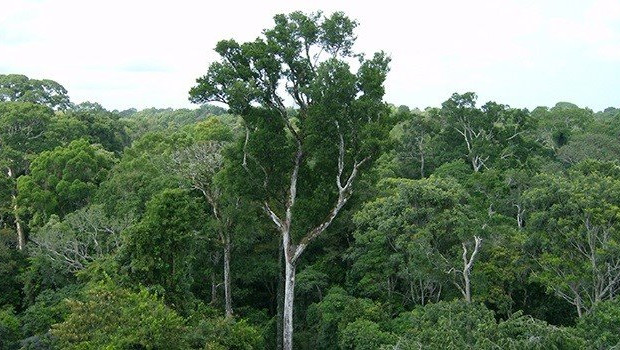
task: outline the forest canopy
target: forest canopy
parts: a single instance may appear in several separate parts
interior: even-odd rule
[[[492,101],[479,101],[475,92],[455,92],[440,105],[421,110],[391,104],[383,98],[392,59],[385,53],[356,52],[357,22],[343,13],[295,13],[275,15],[273,24],[252,41],[220,40],[215,49],[218,56],[188,90],[195,109],[108,110],[96,102],[73,103],[61,83],[15,74],[0,75],[0,350],[39,349],[608,349],[620,346],[620,108],[613,106],[599,112],[564,101],[530,110]]]

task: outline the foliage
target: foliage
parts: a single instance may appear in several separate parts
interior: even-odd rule
[[[138,111],[124,117],[123,121],[128,124],[128,128],[133,139],[136,139],[149,132],[164,131],[175,131],[187,126],[194,125],[199,122],[211,119],[215,116],[221,116],[225,114],[225,109],[213,105],[205,104],[196,110],[184,109],[159,109],[151,108]]]
[[[402,335],[401,340],[392,349],[528,349],[582,349],[585,345],[584,341],[567,330],[550,326],[544,322],[535,320],[530,317],[517,314],[505,321],[497,322],[492,311],[479,304],[471,304],[460,301],[453,302],[441,302],[420,307],[399,316],[393,323],[393,331]]]
[[[593,161],[581,163],[570,170],[566,176],[551,174],[541,174],[535,179],[533,188],[525,193],[530,208],[529,223],[534,234],[529,238],[528,249],[542,269],[534,276],[549,288],[575,306],[579,315],[590,312],[595,305],[602,300],[615,297],[620,287],[619,234],[616,228],[620,213],[620,168],[617,164]]]
[[[28,158],[46,149],[49,143],[54,141],[47,138],[47,134],[52,116],[53,112],[50,108],[28,102],[0,102],[0,147],[0,165],[4,168],[10,169],[9,173],[9,177],[15,178],[25,172],[28,168]]]
[[[29,264],[21,276],[24,286],[24,305],[28,306],[34,303],[37,296],[46,290],[57,290],[75,283],[76,280],[74,275],[52,261],[41,256],[34,256],[29,259]]]
[[[587,340],[589,345],[594,349],[612,349],[620,347],[620,301],[616,299],[603,301],[597,304],[590,313],[579,319],[576,328],[580,335]]]
[[[118,286],[110,281],[88,286],[84,293],[83,300],[69,300],[68,304],[70,311],[64,322],[54,326],[52,330],[53,335],[57,337],[61,348],[66,349],[123,349],[139,347],[145,349],[185,349],[185,344],[183,336],[185,328],[183,319],[172,310],[167,307],[160,299],[145,289],[141,289],[137,292],[131,291]]]
[[[357,298],[347,294],[345,290],[339,287],[332,287],[322,301],[309,307],[307,321],[313,331],[308,337],[310,341],[307,348],[336,349],[341,344],[351,342],[364,343],[368,338],[363,338],[363,328],[376,329],[375,323],[387,320],[388,316],[380,305],[369,299]],[[389,336],[377,330],[376,336],[378,341],[385,341]],[[354,323],[361,320],[365,322]],[[374,334],[368,334],[370,338]]]
[[[75,106],[61,114],[57,114],[52,120],[49,133],[51,138],[63,144],[67,144],[74,140],[85,138],[92,144],[98,144],[107,150],[119,154],[130,142],[129,136],[126,131],[126,125],[120,120],[118,115],[104,109],[100,104],[85,102]]]
[[[0,73],[0,349],[290,349],[433,349],[620,349],[620,143],[620,109],[614,106],[598,112],[566,102],[529,111],[493,101],[481,103],[474,92],[454,93],[443,104],[419,110],[383,102],[391,57],[382,52],[366,55],[355,52],[357,22],[342,13],[295,13],[275,15],[273,24],[252,41],[222,40],[216,45],[217,61],[212,62],[190,91],[190,101],[202,104],[197,108],[109,111],[94,102],[71,104],[66,90],[54,81]]]
[[[441,115],[445,118],[446,128],[445,133],[449,147],[458,147],[475,172],[495,166],[509,166],[513,167],[521,165],[532,152],[537,152],[537,144],[532,142],[528,138],[528,133],[535,128],[534,121],[525,110],[515,109],[508,106],[489,101],[480,108],[476,108],[477,95],[471,91],[463,94],[453,94],[451,98],[442,104]]]
[[[200,320],[190,331],[194,332],[193,336],[193,342],[197,344],[197,348],[208,350],[223,350],[227,349],[234,350],[254,350],[263,349],[263,338],[256,328],[252,326],[244,319],[238,320],[222,317],[213,317]]]
[[[114,158],[109,152],[89,144],[87,140],[81,139],[72,142],[65,147],[61,146],[51,151],[44,151],[34,159],[30,168],[30,174],[20,177],[18,181],[18,201],[22,207],[28,208],[32,216],[31,226],[42,226],[54,214],[62,218],[69,213],[85,206],[90,203],[98,186],[107,176],[108,171],[114,163]]]
[[[369,350],[378,349],[383,346],[387,346],[395,343],[397,338],[395,335],[388,332],[382,331],[377,323],[367,320],[359,319],[346,326],[341,335],[339,344],[341,349],[362,350]]]
[[[46,335],[54,324],[62,322],[69,312],[67,305],[64,300],[68,298],[76,298],[81,288],[77,285],[69,285],[69,286],[56,290],[47,289],[38,295],[34,304],[30,306],[22,313],[20,317],[22,324],[22,328],[24,335],[28,337],[35,336],[42,337]]]
[[[288,179],[299,151],[304,154],[300,159],[298,205],[294,208],[301,222],[295,229],[301,234],[319,224],[318,219],[326,216],[329,209],[325,204],[333,201],[337,195],[337,188],[333,183],[338,171],[337,162],[341,135],[348,171],[365,157],[377,156],[385,141],[390,127],[389,114],[381,100],[384,93],[383,83],[388,71],[389,58],[383,53],[377,53],[368,60],[359,55],[360,64],[357,72],[352,72],[347,58],[353,56],[352,48],[355,38],[352,31],[358,24],[339,12],[326,17],[321,13],[306,14],[296,12],[274,16],[275,26],[264,31],[264,37],[245,43],[238,43],[234,40],[221,40],[215,50],[223,59],[211,65],[206,73],[190,91],[190,99],[194,102],[216,101],[226,103],[232,111],[242,116],[249,133],[240,148],[244,162],[239,162],[236,169],[246,193],[256,199],[283,202],[281,195],[287,193]],[[282,103],[285,95],[292,98],[298,110],[287,109]],[[284,95],[276,87],[281,84],[288,86]]]
[[[31,79],[23,75],[15,74],[0,74],[0,101],[15,101],[35,103],[62,110],[68,108],[71,104],[65,88],[57,82],[46,79],[41,80]]]
[[[148,203],[145,215],[140,222],[123,232],[124,244],[121,259],[135,281],[141,283],[150,289],[161,293],[168,304],[182,310],[191,299],[190,289],[192,284],[190,272],[191,264],[192,241],[199,236],[204,228],[203,220],[199,219],[204,213],[200,203],[186,192],[181,190],[165,190],[151,199]]]
[[[149,133],[134,141],[131,147],[127,148],[120,159],[110,171],[108,178],[100,186],[95,197],[95,202],[103,205],[109,216],[118,213],[132,214],[138,219],[144,214],[146,203],[156,194],[166,189],[177,188],[180,180],[169,172],[170,155],[175,148],[191,144],[191,140],[187,134],[179,134]]]
[[[451,178],[445,179],[432,176],[426,179],[417,180],[401,179],[386,179],[380,185],[384,190],[384,195],[367,204],[356,214],[354,220],[358,228],[354,234],[355,242],[348,255],[352,261],[350,276],[356,283],[358,290],[368,296],[408,306],[438,300],[442,286],[448,276],[459,266],[462,253],[460,246],[482,232],[482,225],[472,209],[467,203],[471,201],[464,188]]]
[[[19,319],[15,315],[15,313],[12,307],[4,307],[0,309],[0,350],[10,350],[17,349],[18,341],[21,337],[20,323]]]
[[[23,294],[22,293],[23,284],[19,277],[20,273],[26,268],[26,260],[24,254],[0,242],[0,308],[7,306],[11,306],[16,309],[19,309],[22,303]]]

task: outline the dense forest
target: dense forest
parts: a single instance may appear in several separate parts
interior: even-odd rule
[[[354,51],[356,22],[343,14],[295,13],[274,16],[274,24],[253,42],[220,41],[215,49],[222,59],[211,64],[188,93],[196,109],[107,110],[97,103],[74,104],[61,83],[13,74],[0,76],[0,350],[23,349],[608,349],[620,346],[620,110],[612,107],[598,112],[566,102],[527,111],[497,102],[478,101],[475,92],[456,92],[440,105],[421,110],[388,104],[383,97],[391,58],[383,52],[363,55]]]

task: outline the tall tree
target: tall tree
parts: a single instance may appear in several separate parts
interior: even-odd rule
[[[441,120],[437,109],[429,109],[424,112],[413,113],[409,112],[406,120],[403,124],[403,134],[400,139],[401,143],[399,150],[399,158],[408,165],[412,165],[416,166],[418,170],[414,172],[416,177],[425,177],[438,165],[438,161],[445,146],[441,139]]]
[[[262,203],[265,212],[275,225],[281,236],[285,263],[285,294],[283,321],[283,347],[287,350],[293,347],[293,307],[296,267],[307,246],[326,230],[352,195],[354,182],[361,168],[369,164],[387,136],[388,127],[386,106],[382,101],[389,60],[385,53],[376,53],[369,60],[353,52],[355,22],[339,12],[326,17],[321,13],[306,14],[296,11],[288,15],[281,14],[274,17],[275,25],[254,41],[240,44],[233,40],[220,41],[215,48],[222,59],[210,65],[206,75],[197,80],[197,85],[190,90],[190,99],[197,103],[215,101],[227,104],[233,112],[243,117],[247,127],[247,134],[242,149],[243,155],[239,162],[254,182],[254,198]],[[349,62],[354,56],[360,60],[357,72],[352,72]],[[294,109],[284,106],[287,101],[294,102]]]
[[[353,262],[351,272],[362,292],[372,295],[387,294],[389,300],[401,295],[402,303],[415,304],[439,300],[446,276],[467,302],[471,302],[471,273],[481,246],[481,236],[486,229],[470,204],[473,200],[453,178],[444,179],[432,175],[428,178],[419,180],[399,179],[387,179],[381,182],[384,192],[380,197],[368,203],[356,214],[355,219],[358,229],[354,234],[355,243],[349,251]]]
[[[586,161],[572,168],[566,176],[554,174],[542,174],[534,179],[535,185],[524,193],[529,212],[526,228],[531,231],[528,249],[541,268],[536,275],[538,280],[574,306],[580,317],[589,313],[601,301],[615,298],[620,291],[620,233],[617,228],[620,215],[620,168],[617,164],[593,161]]]
[[[0,101],[13,101],[28,102],[47,106],[51,108],[63,110],[69,108],[71,104],[65,88],[55,81],[47,79],[40,80],[27,78],[25,75],[15,74],[0,74]]]
[[[0,165],[7,176],[12,199],[10,210],[13,214],[15,227],[17,232],[18,249],[24,249],[26,242],[26,235],[24,225],[20,216],[20,209],[17,202],[17,178],[25,174],[29,167],[29,158],[45,149],[48,141],[47,134],[53,112],[50,108],[28,102],[0,102]]]
[[[527,142],[526,134],[534,126],[527,111],[511,108],[507,106],[493,102],[488,102],[480,108],[476,107],[477,95],[471,91],[463,94],[453,94],[451,98],[442,104],[442,113],[448,126],[446,136],[459,148],[465,148],[465,156],[475,172],[488,168],[494,163],[512,161],[521,162],[532,152],[532,146]]]
[[[192,189],[200,191],[209,205],[216,223],[216,231],[223,250],[224,266],[223,274],[224,278],[225,308],[227,318],[233,315],[232,304],[230,265],[232,244],[231,239],[231,229],[233,224],[232,215],[226,211],[227,199],[222,188],[216,181],[215,177],[222,168],[224,161],[222,150],[224,143],[216,141],[199,142],[188,148],[176,152],[173,156],[173,160],[176,170],[188,180]]]

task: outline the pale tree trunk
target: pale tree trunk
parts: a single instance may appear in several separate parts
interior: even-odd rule
[[[572,241],[571,246],[589,263],[588,267],[591,271],[592,281],[578,280],[568,284],[568,291],[554,285],[556,294],[575,306],[579,317],[589,314],[597,304],[605,300],[611,300],[615,298],[620,290],[620,258],[609,250],[614,248],[611,232],[613,224],[609,223],[605,226],[593,225],[588,214],[583,220],[586,234],[586,241]],[[557,268],[546,266],[545,269],[552,271],[560,276],[570,273]],[[601,254],[612,254],[607,256]]]
[[[418,142],[418,146],[420,158],[420,174],[421,178],[424,178],[425,176],[425,158],[423,142],[423,138],[420,138]]]
[[[518,229],[521,230],[522,230],[523,226],[525,213],[525,209],[519,204],[518,204],[513,205],[517,208],[517,213],[516,217]]]
[[[279,335],[283,334],[283,318],[284,300],[283,296],[285,287],[284,277],[283,273],[285,273],[283,251],[283,247],[281,243],[280,244],[279,255],[278,259],[279,263],[278,284],[276,294],[276,314],[277,319],[276,326],[276,335],[277,340],[276,349],[281,350],[283,349],[283,337]]]
[[[463,295],[467,303],[471,303],[471,290],[470,275],[473,265],[475,257],[481,245],[482,240],[479,236],[474,236],[475,242],[474,250],[469,258],[467,256],[467,248],[465,244],[466,243],[462,243],[463,251],[463,261],[464,265],[463,268],[462,273],[464,284]]]
[[[468,153],[467,155],[471,162],[474,172],[479,172],[485,166],[485,162],[490,158],[488,156],[484,158],[482,156],[474,154],[473,146],[474,140],[484,136],[482,129],[476,133],[467,123],[463,121],[461,127],[462,125],[462,130],[458,128],[455,128],[458,133],[462,135],[466,144]]]
[[[215,273],[211,274],[211,300],[210,304],[213,306],[216,305],[217,301],[217,282],[215,274],[213,274]]]
[[[226,317],[232,317],[233,314],[232,303],[230,263],[231,257],[231,241],[229,233],[230,224],[223,219],[220,212],[217,200],[216,201],[217,196],[209,190],[203,187],[199,188],[210,205],[214,216],[219,226],[218,230],[218,234],[220,242],[223,246],[223,258],[224,262],[223,266],[224,284],[224,300]]]
[[[473,169],[475,172],[479,172],[484,166],[485,168],[485,162],[489,159],[488,155],[486,158],[482,158],[481,156],[477,155],[471,158],[472,165]]]
[[[14,210],[15,225],[16,225],[17,237],[18,249],[22,251],[25,247],[26,243],[25,233],[21,224],[21,220],[18,213],[18,206],[16,202],[16,198],[15,195],[12,196],[14,204],[13,208]]]
[[[26,242],[25,233],[23,228],[21,222],[18,211],[17,199],[15,194],[17,190],[14,187],[12,196],[13,206],[13,212],[17,234],[17,242],[19,250],[24,250]],[[7,170],[7,176],[12,179],[15,179],[16,175],[12,168],[9,167]]]
[[[474,236],[474,250],[468,258],[468,249],[464,241],[462,244],[463,253],[462,255],[463,265],[462,269],[452,268],[446,273],[453,274],[453,278],[452,283],[461,293],[464,299],[467,303],[471,303],[472,299],[471,294],[471,287],[470,276],[475,258],[481,246],[482,240],[479,236]],[[441,256],[447,264],[449,262],[445,257]],[[459,275],[460,273],[460,277],[456,277]]]
[[[575,300],[575,304],[579,319],[580,318],[584,315],[583,314],[582,307],[580,298],[578,297],[576,297]]]
[[[230,237],[226,236],[224,246],[224,280],[225,302],[225,307],[226,317],[232,317],[233,313],[232,304],[231,287],[230,264],[230,258],[231,248]]]
[[[227,317],[233,317],[232,301],[230,263],[231,259],[231,238],[230,234],[231,220],[226,214],[221,212],[219,207],[222,201],[220,188],[213,183],[213,178],[221,169],[223,165],[223,159],[222,150],[225,144],[221,142],[209,141],[211,142],[201,143],[177,152],[172,157],[175,171],[190,181],[193,189],[201,191],[207,202],[211,207],[212,212],[218,226],[217,231],[219,242],[222,245],[224,286],[224,298],[225,312]],[[212,297],[216,294],[215,288],[212,288]]]
[[[293,349],[293,313],[294,299],[295,277],[295,264],[285,259],[285,290],[283,310],[283,349],[288,350]]]

